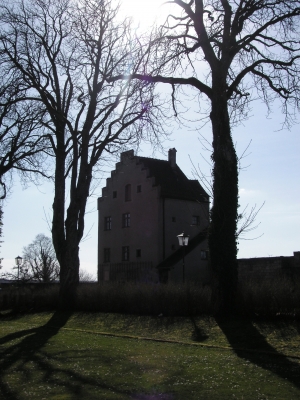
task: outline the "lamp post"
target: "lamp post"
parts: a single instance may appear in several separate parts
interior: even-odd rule
[[[182,234],[178,235],[177,236],[179,243],[180,246],[183,247],[183,271],[182,269],[183,274],[183,278],[182,279],[184,284],[185,280],[185,248],[188,244],[189,239],[189,235],[185,235],[184,231]]]
[[[18,270],[18,282],[19,280],[20,268],[22,264],[22,259],[23,261],[22,257],[18,256],[15,258],[15,262],[17,266]]]

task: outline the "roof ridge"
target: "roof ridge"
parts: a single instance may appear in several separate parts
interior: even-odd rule
[[[167,160],[159,159],[150,157],[146,157],[137,155],[134,157],[137,158],[156,161],[161,161],[169,163],[169,161]]]

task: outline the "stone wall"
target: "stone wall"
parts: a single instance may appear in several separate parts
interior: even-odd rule
[[[293,256],[286,257],[282,256],[276,257],[266,257],[242,259],[238,259],[239,269],[239,279],[240,281],[252,279],[273,279],[287,277],[293,279],[300,276],[300,251],[296,252],[295,251]]]

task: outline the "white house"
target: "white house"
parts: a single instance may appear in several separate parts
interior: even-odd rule
[[[102,191],[102,196],[98,200],[98,281],[176,281],[200,281],[204,282],[209,279],[206,232],[209,221],[209,197],[198,181],[188,179],[176,164],[176,149],[170,149],[168,160],[161,160],[136,156],[133,150],[123,152],[120,159]],[[183,232],[189,236],[189,245],[184,249],[179,246],[177,235]],[[185,251],[185,266],[183,269],[183,251]]]

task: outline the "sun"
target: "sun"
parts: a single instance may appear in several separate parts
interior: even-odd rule
[[[133,0],[120,0],[120,12],[123,17],[128,16],[132,17],[134,21],[134,25],[139,26],[143,29],[145,29],[151,26],[155,23],[160,22],[162,15],[166,17],[167,8],[164,0],[153,0],[149,1]]]

